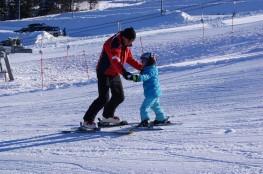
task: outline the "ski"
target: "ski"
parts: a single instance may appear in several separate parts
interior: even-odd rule
[[[93,133],[94,135],[94,133],[103,134],[101,133],[106,134],[111,134],[126,135],[132,134],[135,131],[131,130],[106,130],[108,131],[102,130],[92,130],[94,129],[88,130],[73,129],[69,130],[65,130],[61,131],[61,133],[66,134],[74,134],[78,133],[83,134],[89,134]]]
[[[73,128],[72,128],[69,130],[64,130],[60,132],[65,133],[93,133],[101,131],[101,129],[100,128],[88,129],[87,129],[82,126],[79,127]]]
[[[64,130],[60,132],[64,134],[77,133],[102,133],[115,134],[124,135],[128,135],[132,133],[133,133],[133,131],[129,129],[124,129],[106,130],[108,131],[104,130],[101,130],[101,128],[88,129],[83,126],[82,125],[81,123],[79,127],[72,128],[69,130]]]
[[[138,126],[141,125],[139,123],[135,123],[135,125],[133,124],[134,125],[128,128],[127,129],[131,131],[159,131],[164,129],[158,126],[150,125],[149,123],[149,126],[145,127]]]
[[[162,128],[157,126],[147,127],[140,127],[137,126],[133,127],[129,130],[136,131],[160,131],[165,129]]]
[[[152,126],[168,126],[177,125],[181,125],[184,123],[180,122],[172,122],[168,119],[171,117],[174,117],[172,116],[167,116],[165,120],[164,121],[159,123],[155,123],[155,121],[151,121],[149,124],[150,128]]]
[[[132,123],[137,125],[131,127],[130,130],[137,131],[157,131],[164,130],[163,126],[181,125],[184,123],[180,122],[172,122],[168,120],[169,118],[168,116],[167,119],[164,123],[161,123],[157,124],[153,121],[151,121],[147,127],[143,127],[139,126],[141,124],[139,123]],[[131,125],[130,123],[129,125]]]
[[[150,122],[150,125],[155,126],[171,126],[176,125],[180,125],[184,124],[181,122],[171,122],[169,121],[166,123],[154,124],[154,122]]]

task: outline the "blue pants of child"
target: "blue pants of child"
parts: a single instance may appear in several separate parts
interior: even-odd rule
[[[149,111],[152,110],[153,110],[156,116],[156,118],[155,119],[159,121],[163,121],[165,118],[163,110],[161,108],[159,100],[159,97],[146,97],[143,102],[140,109],[141,120],[143,121],[146,120],[150,120]]]

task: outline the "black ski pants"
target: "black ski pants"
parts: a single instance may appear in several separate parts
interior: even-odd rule
[[[112,117],[113,117],[116,109],[120,103],[124,102],[124,93],[122,84],[120,76],[113,76],[115,77],[105,75],[97,72],[98,84],[98,91],[99,95],[97,99],[95,99],[83,117],[84,121],[86,121],[90,122],[94,121],[97,114],[104,106],[103,117],[107,118]],[[110,96],[110,91],[111,93],[111,99]]]

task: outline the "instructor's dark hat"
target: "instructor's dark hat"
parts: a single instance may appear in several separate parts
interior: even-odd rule
[[[136,37],[136,33],[134,29],[132,28],[134,27],[130,27],[128,28],[127,28],[121,31],[121,35],[130,40],[134,40]]]

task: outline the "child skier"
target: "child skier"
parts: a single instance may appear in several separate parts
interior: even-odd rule
[[[158,70],[156,66],[156,59],[152,53],[148,52],[143,54],[140,58],[143,66],[142,72],[139,75],[135,74],[131,74],[131,73],[124,70],[124,71],[123,75],[125,79],[134,81],[135,82],[143,82],[144,94],[145,98],[140,108],[141,124],[140,122],[139,127],[148,127],[150,118],[149,115],[149,110],[152,109],[155,113],[156,117],[153,123],[155,125],[169,123],[168,119],[161,108],[159,100],[161,93],[158,75]]]

